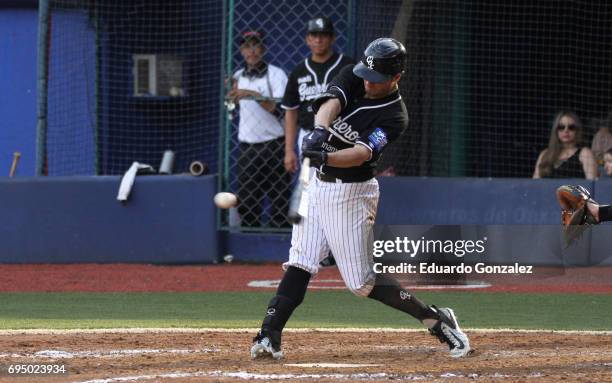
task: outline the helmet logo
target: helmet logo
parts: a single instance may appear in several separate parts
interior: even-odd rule
[[[319,28],[323,28],[324,26],[324,22],[322,18],[317,18],[315,22],[316,24]]]
[[[372,56],[367,56],[366,61],[367,64],[369,69],[374,69],[374,57]]]

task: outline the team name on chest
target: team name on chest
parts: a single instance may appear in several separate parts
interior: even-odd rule
[[[301,101],[315,99],[318,95],[326,90],[326,85],[316,84],[310,85],[306,83],[301,83],[298,88],[298,91]]]
[[[351,124],[348,123],[339,118],[337,118],[332,124],[332,129],[347,140],[352,142],[356,141],[359,136],[359,132],[353,130]]]

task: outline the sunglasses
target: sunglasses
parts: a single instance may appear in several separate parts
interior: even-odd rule
[[[578,128],[577,127],[575,124],[564,125],[561,124],[557,125],[557,131],[562,131],[566,129],[571,130],[569,131],[574,131]]]

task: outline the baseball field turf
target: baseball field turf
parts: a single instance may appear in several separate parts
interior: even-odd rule
[[[140,327],[178,327],[253,328],[259,325],[271,292],[244,292],[97,293],[60,292],[48,293],[0,293],[0,329],[31,329],[36,328],[59,329]],[[573,330],[608,330],[612,328],[612,295],[608,294],[514,293],[420,292],[416,294],[427,302],[454,308],[464,328],[493,328]],[[375,301],[356,297],[346,291],[315,291],[310,292],[289,323],[289,327],[370,327],[421,328],[420,324],[403,314],[390,309]]]

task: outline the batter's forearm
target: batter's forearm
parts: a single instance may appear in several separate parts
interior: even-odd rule
[[[320,107],[318,111],[315,116],[315,125],[321,125],[319,126],[329,127],[331,124],[337,117],[341,111],[341,105],[340,101],[336,98],[330,98],[323,103]]]
[[[370,154],[369,150],[362,145],[356,145],[356,146],[331,153],[328,152],[327,165],[334,167],[341,168],[347,168],[351,167],[360,166],[370,158]]]

